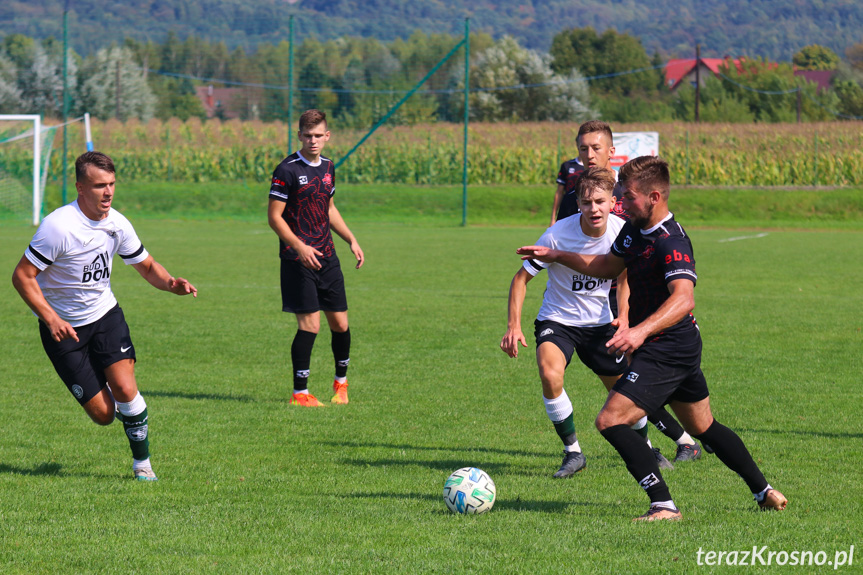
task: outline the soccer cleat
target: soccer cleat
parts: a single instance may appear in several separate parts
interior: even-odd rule
[[[652,449],[654,453],[659,469],[675,469],[672,463],[668,461],[666,457],[662,455],[659,448],[654,447]]]
[[[323,405],[316,397],[309,393],[294,393],[290,402],[291,405],[297,405],[305,407],[323,407]]]
[[[347,391],[348,385],[347,381],[340,383],[334,380],[333,389],[334,395],[330,402],[337,404],[347,404],[349,403]]]
[[[701,458],[702,451],[701,447],[697,443],[689,445],[687,444],[677,446],[676,456],[673,460],[675,463],[685,461],[693,461]]]
[[[758,503],[761,510],[775,510],[779,511],[784,510],[787,504],[787,498],[777,490],[771,488],[766,493],[762,501]]]
[[[649,510],[643,515],[633,519],[633,521],[647,521],[647,522],[663,520],[672,521],[677,521],[682,519],[682,513],[676,508],[670,509],[659,506],[651,506]]]
[[[570,452],[564,451],[564,456],[561,467],[553,476],[553,478],[566,478],[571,476],[582,470],[586,467],[586,459],[582,452]]]
[[[157,481],[158,479],[150,466],[146,468],[134,469],[134,476],[137,481]]]

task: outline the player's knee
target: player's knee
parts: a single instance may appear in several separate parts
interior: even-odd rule
[[[607,410],[603,409],[599,413],[596,418],[594,423],[597,430],[601,432],[610,427],[615,426],[614,419]]]
[[[114,421],[115,417],[115,412],[112,410],[103,410],[105,411],[93,412],[88,412],[88,414],[95,423],[99,425],[104,426],[110,425]]]

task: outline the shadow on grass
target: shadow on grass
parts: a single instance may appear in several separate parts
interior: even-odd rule
[[[500,510],[559,513],[571,506],[604,507],[598,503],[577,501],[566,502],[558,501],[548,501],[524,500],[519,497],[514,500],[496,499],[493,510]],[[426,501],[441,502],[441,508],[435,512],[442,515],[448,515],[452,513],[442,504],[442,496],[424,493],[353,493],[345,496],[350,498],[371,499],[389,499],[402,500],[406,499]]]
[[[55,462],[51,462],[47,463],[43,463],[31,469],[23,468],[5,464],[0,464],[0,473],[8,473],[33,476],[57,476],[62,475],[61,469],[61,465]]]
[[[422,446],[411,444],[402,444],[371,442],[343,441],[323,441],[320,443],[339,447],[362,448],[379,448],[398,449],[408,451],[426,451],[469,452],[490,453],[513,456],[520,456],[545,458],[550,455],[546,452],[532,452],[516,450],[509,450],[490,448],[482,448],[470,447],[460,448],[450,445],[438,447],[428,446]]]
[[[458,460],[447,459],[437,460],[402,459],[342,459],[339,463],[363,467],[370,466],[375,467],[398,466],[417,466],[448,473],[461,468],[471,466],[466,464],[464,459]],[[479,464],[474,464],[493,476],[500,474],[513,474],[512,465],[506,463],[504,464],[486,462]]]
[[[851,439],[863,439],[863,433],[835,432],[829,432],[817,430],[813,431],[809,431],[793,429],[766,429],[744,428],[736,428],[735,431],[742,433],[761,433],[781,435],[787,434],[808,436],[816,438]]]
[[[154,397],[177,398],[196,400],[211,400],[220,401],[225,400],[243,402],[250,402],[254,399],[244,396],[235,396],[220,394],[198,393],[165,392],[155,391],[144,391],[142,395],[149,397]]]

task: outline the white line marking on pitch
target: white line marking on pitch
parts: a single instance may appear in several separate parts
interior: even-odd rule
[[[765,232],[766,233],[761,233],[754,235],[734,237],[725,239],[718,240],[719,243],[729,242],[734,241],[760,238],[765,237],[769,234]]]

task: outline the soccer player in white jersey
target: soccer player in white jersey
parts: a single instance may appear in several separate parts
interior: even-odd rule
[[[179,295],[197,295],[197,289],[185,279],[172,277],[146,250],[127,219],[111,207],[115,190],[115,169],[111,158],[99,152],[87,152],[76,159],[76,200],[54,211],[44,219],[13,273],[12,284],[37,317],[43,347],[61,379],[86,412],[97,424],[108,425],[116,418],[121,420],[132,451],[134,477],[141,481],[156,481],[149,457],[147,405],[138,390],[134,372],[136,357],[128,326],[110,286],[113,256],[118,254],[126,265],[132,265],[153,287]]]
[[[518,345],[528,347],[521,326],[521,315],[527,283],[543,269],[548,269],[547,288],[535,323],[536,355],[546,411],[564,445],[564,457],[560,468],[552,477],[569,478],[587,465],[576,436],[572,404],[564,389],[564,373],[574,352],[588,368],[595,372],[607,389],[611,388],[628,366],[624,356],[609,355],[605,343],[626,320],[614,320],[608,298],[611,280],[596,278],[576,272],[562,265],[526,260],[512,280],[509,297],[507,330],[500,344],[501,349],[511,357],[518,357]],[[581,174],[574,194],[578,194],[580,212],[558,221],[539,238],[538,244],[554,249],[600,254],[607,252],[625,223],[623,219],[608,216],[615,203],[613,192],[616,179],[611,171],[601,167],[590,167]],[[621,318],[627,318],[628,301],[617,301]],[[634,427],[646,435],[647,418],[643,418]]]

